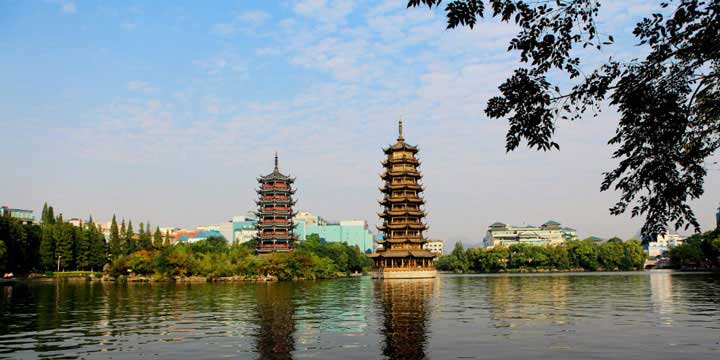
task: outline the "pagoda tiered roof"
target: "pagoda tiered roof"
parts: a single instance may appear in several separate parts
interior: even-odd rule
[[[385,205],[391,203],[398,203],[407,202],[421,204],[425,203],[424,199],[417,196],[407,195],[397,196],[386,197],[378,201],[380,205]]]
[[[422,173],[420,171],[416,170],[396,170],[394,171],[388,171],[384,172],[379,176],[384,180],[386,180],[391,177],[410,176],[408,177],[418,178],[418,179],[422,177]]]
[[[257,178],[258,182],[262,183],[270,181],[281,181],[289,183],[293,183],[296,179],[288,175],[282,174],[279,170],[277,153],[275,156],[275,165],[274,169],[271,173]]]
[[[410,157],[405,156],[401,157],[393,157],[382,161],[382,164],[385,168],[394,164],[412,164],[418,166],[421,164],[421,161],[414,157]]]
[[[294,194],[296,190],[289,187],[281,187],[261,188],[263,187],[256,189],[256,193],[261,194],[270,194],[274,193],[285,194]]]
[[[386,184],[382,187],[378,189],[382,192],[385,193],[389,191],[394,190],[406,189],[420,191],[418,192],[424,191],[424,186],[416,183],[409,183],[405,184]]]
[[[400,230],[404,229],[419,230],[424,230],[429,229],[427,225],[423,223],[413,223],[407,222],[409,223],[397,224],[388,224],[384,223],[376,228],[381,231],[388,230]]]
[[[414,216],[418,216],[422,217],[427,216],[427,212],[421,210],[407,209],[405,210],[386,210],[382,212],[376,213],[380,218],[384,218],[408,215]]]

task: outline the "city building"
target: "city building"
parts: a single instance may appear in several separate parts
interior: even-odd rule
[[[177,231],[173,234],[171,234],[172,242],[173,244],[182,243],[193,243],[198,241],[205,240],[211,237],[224,237],[220,231],[212,229],[208,230],[199,229],[191,230],[182,229]]]
[[[245,216],[234,216],[232,222],[232,243],[236,243],[240,244],[254,239],[258,232],[257,227],[258,219]]]
[[[350,246],[358,246],[361,251],[367,253],[372,253],[375,236],[370,231],[367,222],[363,220],[344,220],[337,222],[329,222],[324,219],[309,212],[300,212],[293,218],[294,226],[294,233],[299,241],[304,241],[309,235],[316,234],[325,242],[334,242],[345,243]]]
[[[399,135],[396,143],[382,150],[388,156],[382,164],[386,171],[380,176],[384,181],[384,186],[380,189],[384,196],[378,203],[384,208],[382,212],[378,214],[383,223],[377,228],[383,235],[383,239],[377,242],[384,247],[373,254],[369,255],[373,260],[373,278],[431,278],[436,276],[434,261],[435,254],[422,248],[427,241],[424,237],[423,233],[428,227],[423,221],[426,214],[422,208],[424,201],[420,194],[424,189],[420,182],[422,175],[418,169],[420,162],[416,157],[418,150],[416,146],[405,143],[403,136],[403,124],[401,119],[399,125]]]
[[[10,208],[7,206],[2,206],[0,209],[0,216],[5,216],[9,215],[11,217],[19,220],[23,223],[31,224],[35,222],[34,213],[33,215],[33,210],[29,210],[14,208]]]
[[[276,152],[275,157],[275,166],[272,173],[258,178],[259,187],[257,191],[259,198],[256,202],[258,209],[256,215],[258,219],[256,227],[258,232],[255,236],[257,253],[270,253],[278,251],[292,251],[295,238],[293,231],[293,223],[292,219],[295,214],[291,208],[295,203],[292,197],[295,191],[292,186],[295,179],[280,172],[278,165],[278,157]]]
[[[673,233],[666,233],[665,235],[659,234],[658,235],[655,241],[651,241],[645,245],[645,250],[650,258],[654,258],[662,255],[670,249],[676,246],[683,244],[685,240],[681,235]]]
[[[424,244],[423,248],[438,256],[443,254],[444,245],[442,240],[428,240],[428,242]]]
[[[84,223],[85,222],[81,219],[77,218],[72,218],[66,221],[66,222],[76,227],[82,227]]]
[[[498,222],[493,223],[489,228],[483,242],[484,247],[491,248],[498,245],[527,244],[535,245],[552,244],[557,244],[577,239],[576,230],[566,227],[562,227],[560,223],[550,220],[539,227],[529,226],[513,226]]]

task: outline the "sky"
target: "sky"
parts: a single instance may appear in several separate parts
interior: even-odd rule
[[[483,112],[487,99],[497,94],[497,87],[519,64],[516,54],[505,52],[515,27],[489,19],[472,29],[445,30],[444,12],[425,8],[405,9],[405,0],[367,1],[296,0],[266,1],[36,1],[0,0],[0,152],[0,204],[39,211],[46,201],[65,216],[108,221],[112,215],[162,226],[188,227],[225,221],[254,209],[256,176],[272,171],[274,151],[279,153],[281,170],[297,177],[297,210],[310,211],[329,220],[363,219],[376,226],[383,147],[396,141],[398,118],[403,117],[406,142],[419,145],[429,226],[428,237],[471,244],[481,241],[489,224],[496,221],[518,225],[539,225],[551,219],[578,230],[579,236],[635,236],[643,220],[608,214],[619,194],[599,191],[603,172],[615,168],[611,146],[606,145],[618,122],[612,107],[574,122],[558,121],[556,137],[561,151],[539,152],[523,148],[507,154],[504,149],[507,120],[488,118]],[[646,1],[605,1],[598,22],[601,31],[614,34],[615,44],[600,51],[581,53],[591,66],[609,57],[628,59],[644,52],[629,35],[635,22],[656,7]],[[704,197],[692,203],[703,228],[712,228],[720,194],[720,170],[712,170],[707,178]]]

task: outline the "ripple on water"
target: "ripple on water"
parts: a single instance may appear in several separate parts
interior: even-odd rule
[[[0,299],[0,358],[135,358],[198,359],[230,357],[348,359],[493,358],[551,357],[562,359],[589,358],[641,358],[670,359],[692,354],[693,359],[717,358],[720,345],[720,282],[717,274],[648,273],[584,274],[445,276],[426,281],[374,281],[367,278],[349,280],[266,284],[95,284],[73,283],[16,285]]]

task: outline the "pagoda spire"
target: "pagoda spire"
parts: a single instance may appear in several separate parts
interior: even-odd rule
[[[275,172],[277,172],[279,171],[278,158],[278,153],[279,152],[275,151],[274,164],[274,168]]]
[[[401,116],[398,125],[399,131],[399,135],[397,139],[397,141],[401,142],[404,141],[403,132],[403,123],[402,118]]]

